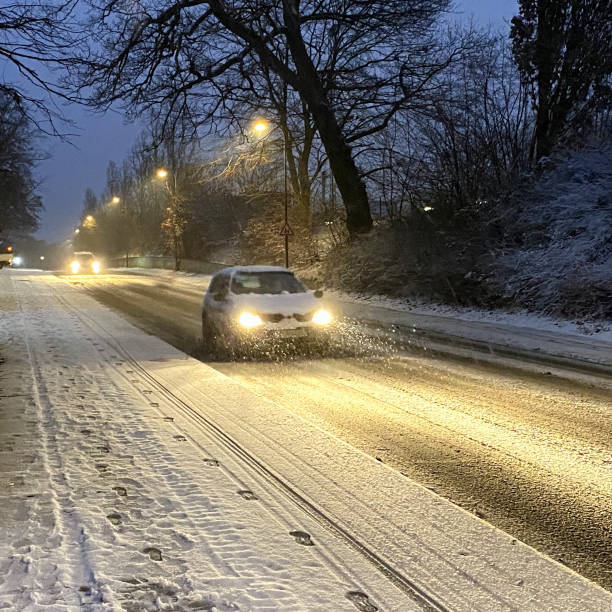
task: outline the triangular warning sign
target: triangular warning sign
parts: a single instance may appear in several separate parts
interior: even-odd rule
[[[287,221],[286,220],[280,232],[280,235],[285,236],[293,236],[293,231],[289,225]]]

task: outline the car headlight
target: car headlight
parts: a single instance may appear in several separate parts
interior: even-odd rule
[[[80,267],[80,263],[77,261],[72,261],[70,265],[71,271],[76,274],[79,271]]]
[[[240,313],[239,321],[242,326],[248,328],[258,326],[263,323],[261,318],[259,315],[246,312]]]
[[[324,309],[320,309],[314,313],[312,318],[312,322],[319,325],[326,325],[330,323],[332,318],[330,313]]]
[[[95,260],[92,264],[92,271],[96,274],[100,272],[100,262],[96,261]]]

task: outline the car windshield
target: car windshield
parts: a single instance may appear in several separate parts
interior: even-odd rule
[[[305,288],[297,278],[292,274],[288,272],[240,272],[233,275],[231,290],[233,294],[270,294],[293,293],[301,293],[305,292]]]
[[[80,263],[86,263],[93,260],[94,258],[93,254],[89,253],[79,253],[75,254],[74,259]]]

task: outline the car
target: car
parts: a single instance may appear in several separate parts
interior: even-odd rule
[[[85,274],[98,274],[101,270],[101,264],[99,259],[95,257],[93,253],[85,251],[78,252],[75,252],[70,260],[68,267],[72,274],[84,273]]]
[[[213,275],[203,300],[201,309],[202,335],[205,348],[238,350],[259,345],[260,341],[307,340],[325,340],[333,327],[334,321],[330,308],[323,303],[321,291],[309,291],[288,268],[274,266],[235,266],[221,269]]]

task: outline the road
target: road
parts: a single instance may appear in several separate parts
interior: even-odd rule
[[[63,277],[68,282],[83,289],[103,303],[120,312],[139,327],[200,358],[251,391],[270,400],[385,463],[419,483],[545,553],[607,589],[612,590],[612,416],[609,390],[549,376],[400,351],[355,326],[343,327],[353,351],[340,350],[335,356],[310,356],[291,354],[238,362],[213,361],[199,347],[199,309],[201,291],[142,276],[108,274],[97,277]]]

